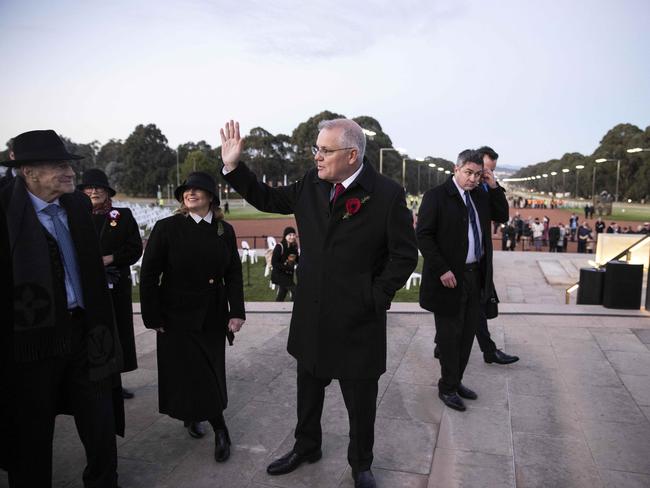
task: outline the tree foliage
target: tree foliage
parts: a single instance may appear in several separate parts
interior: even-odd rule
[[[122,190],[128,194],[138,196],[149,196],[156,193],[158,185],[164,186],[168,182],[169,170],[177,161],[174,152],[168,147],[166,138],[154,123],[146,125],[138,125],[124,143],[123,153],[124,159],[124,169],[119,185]]]
[[[616,172],[620,162],[619,191],[619,200],[629,199],[647,201],[650,196],[650,152],[628,153],[627,149],[636,147],[650,148],[650,126],[643,130],[631,124],[618,124],[604,135],[595,151],[590,155],[583,155],[579,153],[568,153],[560,158],[538,163],[524,167],[516,173],[514,177],[528,177],[543,176],[531,181],[526,181],[524,186],[541,191],[568,192],[574,195],[581,197],[590,198],[592,194],[592,185],[596,194],[606,191],[612,194],[616,193]],[[606,159],[606,162],[596,163],[596,159]],[[585,166],[580,171],[575,168],[579,165]],[[565,174],[562,169],[569,169]],[[551,172],[557,173],[554,177]]]

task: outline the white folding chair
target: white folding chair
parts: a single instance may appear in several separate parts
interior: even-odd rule
[[[421,274],[419,273],[415,273],[415,272],[410,275],[410,276],[407,281],[405,286],[406,290],[410,290],[411,286],[419,286],[421,281]]]

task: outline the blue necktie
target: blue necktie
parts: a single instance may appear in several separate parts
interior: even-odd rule
[[[42,210],[42,211],[51,217],[54,226],[55,234],[54,236],[58,244],[60,254],[65,270],[66,286],[70,285],[74,293],[77,306],[83,307],[83,299],[81,283],[75,248],[69,231],[65,226],[59,216],[61,209],[57,204],[51,204]],[[74,303],[69,303],[68,306],[74,305]]]
[[[480,236],[478,230],[477,221],[476,217],[471,201],[470,197],[469,192],[465,191],[465,200],[474,239],[474,251],[477,261],[479,261],[481,257],[481,247]]]

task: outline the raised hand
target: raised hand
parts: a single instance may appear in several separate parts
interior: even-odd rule
[[[484,168],[482,174],[482,178],[484,182],[488,184],[489,187],[493,189],[497,187],[497,183],[493,173],[492,170],[488,169],[489,168]]]
[[[243,148],[243,141],[240,135],[239,123],[231,120],[226,123],[223,129],[220,129],[220,133],[222,145],[221,150],[223,161],[227,171],[230,171],[236,168],[241,156]]]

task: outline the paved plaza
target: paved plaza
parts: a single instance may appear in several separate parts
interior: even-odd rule
[[[501,315],[489,324],[498,346],[522,359],[511,366],[487,365],[476,344],[463,382],[479,393],[477,401],[467,401],[467,412],[448,410],[437,397],[438,362],[433,357],[434,318],[413,304],[395,304],[388,317],[388,371],[380,378],[373,471],[381,488],[519,487],[650,487],[650,315],[637,311],[618,311],[596,306],[564,305],[564,284],[587,258],[577,255],[553,256],[530,253],[496,253],[497,283],[502,299]],[[233,442],[231,460],[221,465],[213,460],[213,434],[199,440],[191,439],[180,422],[158,414],[155,333],[143,328],[139,313],[135,317],[140,369],[124,376],[126,386],[135,390],[136,398],[126,401],[127,436],[118,440],[120,486],[124,487],[198,488],[353,487],[346,459],[348,421],[344,404],[336,381],[328,388],[323,416],[324,443],[322,460],[284,476],[272,477],[265,473],[266,464],[292,448],[296,397],[295,362],[286,352],[290,304],[248,303],[248,320],[232,347],[226,348],[230,403],[225,415]],[[54,458],[55,487],[80,487],[85,457],[71,418],[60,416],[57,422]],[[6,486],[6,475],[1,473],[0,486]]]

